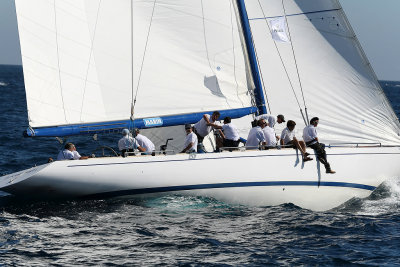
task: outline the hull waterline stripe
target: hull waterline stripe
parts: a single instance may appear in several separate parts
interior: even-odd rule
[[[318,187],[318,181],[272,181],[270,182],[249,182],[227,183],[205,184],[175,186],[159,187],[147,188],[124,190],[108,192],[94,194],[83,197],[86,198],[104,198],[120,196],[129,195],[135,195],[155,193],[173,192],[180,191],[198,190],[205,189],[231,188],[252,187],[280,186],[309,186]],[[366,190],[373,191],[376,187],[372,186],[354,183],[336,182],[320,182],[319,186],[321,187],[325,186],[336,187],[346,187]]]
[[[291,14],[286,15],[287,17],[294,16],[305,15],[309,14],[322,13],[327,12],[338,11],[342,9],[327,9],[329,10],[325,10],[315,11],[307,12]],[[277,18],[282,17],[284,16],[270,16],[272,17],[268,17],[252,18],[248,20],[261,20]]]
[[[261,155],[247,156],[225,157],[198,158],[174,159],[176,160],[166,160],[144,161],[125,162],[107,163],[87,164],[71,165],[66,166],[68,167],[80,167],[103,166],[115,165],[138,164],[143,164],[160,163],[175,162],[194,161],[207,160],[230,159],[250,158],[263,157],[280,157],[297,156],[294,154],[287,154],[283,155]],[[343,156],[364,155],[400,155],[400,153],[349,153],[347,154],[328,154],[328,156]]]

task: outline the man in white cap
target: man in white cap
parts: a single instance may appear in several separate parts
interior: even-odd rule
[[[277,115],[276,120],[275,117],[273,115],[269,114],[263,114],[261,115],[260,115],[255,118],[256,120],[265,119],[268,124],[269,127],[274,128],[274,127],[277,121],[278,123],[279,124],[285,122],[285,120],[284,115],[281,114]]]
[[[193,132],[192,127],[189,123],[185,125],[186,137],[184,145],[184,149],[180,152],[183,153],[188,153],[197,152],[198,139],[195,133]]]
[[[134,152],[134,149],[136,149],[136,147],[139,151],[144,152],[146,151],[145,148],[141,147],[135,139],[131,136],[130,137],[130,133],[128,129],[123,129],[122,133],[123,137],[119,140],[118,145],[120,151],[122,156],[124,157],[126,156],[126,152]]]
[[[141,134],[140,135],[140,131],[138,128],[134,128],[133,132],[134,134],[134,136],[139,145],[140,146],[144,148],[145,148],[146,152],[150,153],[154,151],[155,151],[155,146],[151,140],[145,136]]]

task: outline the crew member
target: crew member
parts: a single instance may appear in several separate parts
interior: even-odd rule
[[[303,138],[307,146],[310,147],[315,150],[316,155],[320,162],[325,166],[326,172],[326,173],[330,173],[332,174],[337,173],[331,169],[330,165],[327,160],[327,157],[324,144],[319,142],[317,135],[317,131],[316,128],[319,122],[319,117],[315,117],[310,120],[310,125],[304,128],[303,133]]]
[[[118,145],[120,151],[122,156],[125,157],[127,152],[134,152],[134,149],[138,149],[139,151],[144,152],[146,151],[146,149],[140,146],[138,142],[131,136],[130,137],[130,133],[128,129],[123,129],[122,133],[123,137],[119,140]]]
[[[60,151],[57,157],[57,160],[79,160],[88,159],[88,157],[86,156],[81,156],[76,149],[75,145],[72,143],[67,143],[64,148],[64,150]]]
[[[193,132],[192,127],[189,123],[185,125],[186,137],[184,145],[184,149],[180,152],[183,153],[190,153],[197,152],[198,139],[197,138],[196,134]]]
[[[288,120],[287,125],[287,127],[282,131],[280,140],[280,144],[283,146],[288,147],[292,147],[296,149],[296,148],[302,153],[303,161],[309,161],[313,159],[309,157],[309,153],[306,152],[306,146],[304,142],[305,141],[298,141],[295,135],[295,131],[294,131],[296,123],[292,120]]]

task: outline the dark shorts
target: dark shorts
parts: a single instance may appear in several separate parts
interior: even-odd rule
[[[201,143],[203,143],[204,137],[200,136],[196,130],[197,129],[193,127],[193,131],[196,135],[198,140],[199,145]]]
[[[223,144],[224,147],[238,147],[238,146],[240,142],[239,140],[235,141],[234,140],[224,139]]]
[[[289,141],[291,142],[286,143],[285,147],[288,148],[290,148],[297,149],[297,148],[293,141]]]

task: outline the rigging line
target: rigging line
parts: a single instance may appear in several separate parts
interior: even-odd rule
[[[241,103],[244,108],[244,104],[242,100],[239,96],[239,85],[237,80],[236,71],[236,57],[235,50],[234,33],[234,29],[233,24],[234,26],[233,13],[233,5],[231,0],[230,3],[231,22],[232,44],[233,58],[234,76],[235,81],[236,85],[236,90],[237,96]]]
[[[131,19],[131,114],[130,119],[132,123],[130,124],[129,125],[129,130],[130,128],[134,129],[135,128],[134,113],[134,70],[133,61],[134,63],[133,57],[134,59],[133,52],[133,0],[130,1],[131,7],[130,11]]]
[[[287,19],[285,6],[284,4],[284,0],[282,0],[282,5],[285,19],[288,30],[289,38],[293,55],[295,63],[296,69],[297,74],[300,87],[302,95],[304,106],[305,107],[306,119],[305,124],[308,125],[309,120],[307,110],[303,89],[299,72],[299,70],[296,57],[292,40],[290,30],[289,24]],[[304,115],[303,118],[304,120]]]
[[[58,38],[57,25],[57,19],[56,4],[56,0],[53,0],[54,13],[55,27],[55,36],[56,42],[57,58],[58,70],[59,78],[59,82],[61,94],[62,103],[63,105],[63,109],[65,120],[68,124],[66,113],[64,101],[62,86],[61,75],[60,63],[59,50]]]
[[[273,41],[275,47],[281,62],[289,82],[291,88],[294,95],[296,101],[301,111],[302,109],[302,108],[298,99],[296,92],[295,92],[293,84],[288,72],[286,65],[283,60],[282,56],[277,45],[275,41]],[[268,28],[268,31],[271,32],[271,29],[266,17],[264,10],[260,2],[260,0],[258,0],[259,5],[265,19],[264,20]]]
[[[207,56],[207,58],[210,69],[214,75],[216,79],[216,82],[219,88],[220,89],[218,81],[217,76],[213,68],[212,68],[209,56],[208,46],[207,42],[206,33],[205,19],[204,10],[204,5],[203,0],[201,0],[202,17],[203,29],[204,42]],[[224,94],[220,90],[221,94],[221,97],[225,97],[224,98],[228,106],[231,107],[228,101],[228,100]]]
[[[153,19],[154,15],[155,8],[157,0],[154,0],[153,5],[152,11],[151,18],[148,30],[146,41],[143,55],[140,69],[137,86],[136,89],[135,97],[133,101],[133,105],[131,111],[132,115],[131,113],[132,120],[134,115],[134,110],[136,103],[137,96],[140,84],[142,71],[147,50],[148,42],[152,24]],[[133,38],[133,33],[131,33],[132,37],[130,38]],[[131,9],[131,13],[133,10],[134,9]],[[130,21],[132,21],[131,23],[134,21],[132,20]],[[132,48],[132,52],[133,54],[133,50]]]
[[[131,18],[131,109],[133,108],[134,94],[134,78],[133,73],[134,75],[133,64],[133,0],[131,0],[130,3],[131,8],[130,12]],[[131,118],[133,121],[133,110],[131,110]]]
[[[270,114],[272,113],[269,102],[269,99],[267,95],[266,89],[262,72],[260,70],[259,74],[260,72],[261,82],[262,80],[263,91],[267,102],[268,110],[270,113]],[[260,65],[257,51],[255,47],[255,44],[254,46],[254,50],[257,61],[258,69],[261,70],[261,65]],[[259,115],[261,115],[260,113]]]
[[[87,86],[89,70],[93,52],[93,46],[95,38],[96,33],[99,14],[101,3],[102,0],[99,0],[99,6],[98,4],[96,19],[94,28],[93,37],[91,38],[91,42],[89,58],[87,67],[86,72],[85,80],[84,84],[84,88],[82,98],[81,108],[80,113],[80,121],[82,121],[82,114],[85,96]]]

